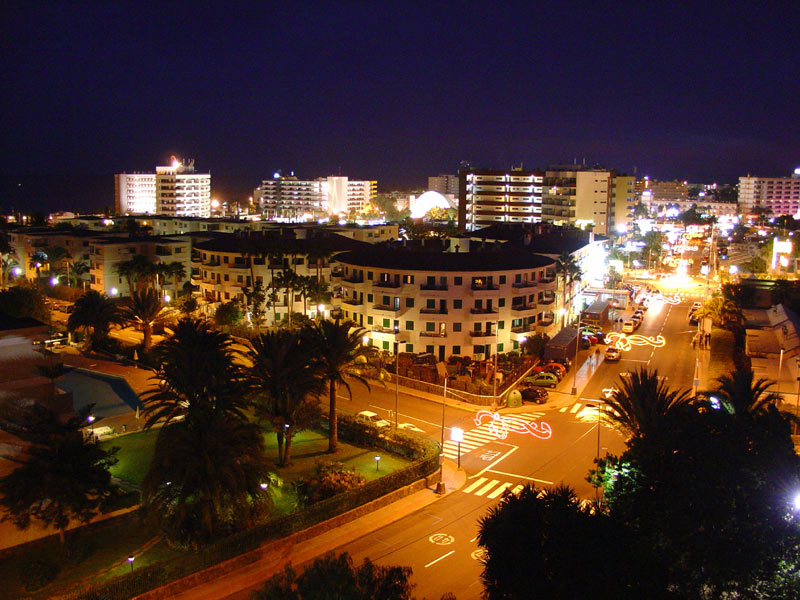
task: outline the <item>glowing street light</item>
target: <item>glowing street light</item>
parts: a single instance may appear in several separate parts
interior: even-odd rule
[[[119,292],[117,288],[116,287],[112,287],[111,289],[110,287],[109,293],[111,297],[115,297],[117,296]]]
[[[451,430],[450,438],[452,442],[453,441],[457,442],[458,447],[457,454],[458,456],[457,465],[460,470],[460,445],[464,437],[464,433],[463,429],[454,426]]]
[[[169,294],[164,294],[164,295],[163,299],[165,303],[169,303],[171,300],[171,296],[170,298]]]
[[[52,286],[56,286],[58,283],[58,277],[56,276],[52,276],[50,280],[50,285]]]
[[[374,459],[376,463],[376,472],[380,471],[379,470],[379,465],[381,457],[378,455],[377,454],[374,458]]]
[[[132,574],[133,572],[133,563],[135,559],[135,556],[131,554],[127,558],[127,560],[129,563],[131,571]]]
[[[262,490],[266,490],[268,488],[268,484],[267,482],[263,482],[259,484],[259,485]]]

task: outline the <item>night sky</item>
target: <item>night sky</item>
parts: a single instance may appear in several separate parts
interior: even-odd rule
[[[163,1],[158,3],[4,2],[2,10],[0,142],[2,146],[0,208],[88,208],[113,203],[113,173],[153,169],[173,155],[195,158],[198,169],[212,172],[213,195],[222,199],[245,198],[261,180],[280,168],[310,178],[336,173],[379,181],[379,190],[425,186],[427,176],[457,170],[462,160],[481,167],[538,167],[577,160],[661,179],[735,183],[740,175],[788,176],[800,162],[800,36],[800,3],[721,3],[715,8],[682,8],[693,3],[664,3],[654,10],[648,3],[497,3],[373,2],[250,4]]]

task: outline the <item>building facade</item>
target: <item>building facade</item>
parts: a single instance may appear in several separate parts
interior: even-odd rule
[[[428,190],[435,191],[445,196],[450,196],[455,199],[459,197],[459,175],[439,174],[440,175],[428,177]]]
[[[751,214],[757,209],[769,211],[774,215],[792,215],[800,213],[800,166],[794,172],[793,176],[781,178],[739,177],[739,209],[741,213]]]
[[[430,352],[443,361],[453,354],[485,358],[496,352],[505,352],[515,349],[529,336],[552,331],[558,309],[553,259],[522,252],[433,252],[383,248],[372,248],[342,253],[335,257],[342,269],[331,274],[339,283],[335,300],[346,318],[367,329],[371,343],[384,350],[391,350],[396,342],[400,352]]]
[[[310,180],[301,180],[293,176],[283,176],[279,173],[275,173],[272,179],[263,180],[261,185],[254,190],[254,199],[265,218],[298,222],[314,220],[330,215],[349,215],[361,213],[371,204],[377,193],[377,182],[352,180],[342,176],[332,176]]]
[[[534,223],[542,220],[542,190],[544,173],[537,171],[464,170],[459,172],[458,226],[460,231],[469,231],[496,224],[511,223]]]
[[[195,170],[194,160],[181,160],[174,159],[171,165],[156,167],[156,193],[157,213],[169,216],[178,216],[209,217],[211,213],[211,173],[200,173]]]
[[[152,173],[122,173],[115,175],[115,213],[120,215],[131,214],[155,214],[157,210],[156,193],[156,175]]]

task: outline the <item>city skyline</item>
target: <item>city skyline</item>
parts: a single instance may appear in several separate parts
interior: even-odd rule
[[[733,2],[715,11],[692,13],[617,4],[613,13],[579,3],[533,11],[526,5],[491,7],[471,3],[424,9],[411,5],[393,9],[340,3],[314,3],[299,7],[252,7],[242,3],[236,11],[176,4],[96,9],[87,5],[30,4],[2,9],[8,32],[4,78],[10,90],[3,122],[2,208],[84,209],[113,203],[113,174],[149,169],[174,155],[195,158],[199,169],[213,173],[213,194],[224,200],[243,199],[276,169],[293,170],[304,178],[339,174],[378,181],[379,189],[424,187],[428,175],[455,173],[462,160],[480,168],[539,167],[576,161],[665,180],[735,183],[740,175],[789,176],[798,161],[798,126],[791,101],[800,90],[793,61],[791,8],[746,12],[746,4]]]

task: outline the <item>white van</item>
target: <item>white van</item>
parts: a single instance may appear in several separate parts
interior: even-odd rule
[[[635,325],[634,322],[629,320],[630,321],[625,321],[622,326],[622,332],[625,333],[633,333],[635,329]]]

